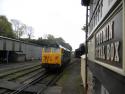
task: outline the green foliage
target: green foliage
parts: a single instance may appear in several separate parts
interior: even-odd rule
[[[12,25],[11,24],[5,16],[0,16],[0,36],[10,37],[11,38],[15,38],[15,34],[13,32]]]
[[[16,36],[16,38],[20,39],[23,34],[24,36],[25,31],[26,33],[27,26],[19,21],[20,20],[12,19],[11,18],[11,22],[14,28],[14,32]]]
[[[66,41],[62,38],[60,37],[55,39],[57,40],[56,41],[60,42],[64,42]]]
[[[49,34],[48,33],[47,38],[48,40],[52,40],[55,39],[53,35]]]
[[[59,37],[60,38],[56,38],[52,35],[50,34],[46,35],[49,37],[45,37],[48,39],[42,39],[42,37],[41,37],[37,39],[28,39],[30,38],[23,39],[21,40],[25,41],[36,44],[42,46],[51,46],[58,47],[60,45],[70,50],[72,50],[72,48],[70,44],[65,42],[63,38]]]
[[[44,38],[40,37],[38,39],[39,41],[43,39]]]
[[[70,44],[65,42],[65,40],[63,38],[59,37],[60,38],[56,38],[56,42],[61,45],[70,50],[72,50],[72,48]]]

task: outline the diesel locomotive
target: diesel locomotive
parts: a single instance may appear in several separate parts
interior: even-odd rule
[[[60,45],[56,46],[58,47],[53,46],[45,47],[42,49],[42,67],[43,67],[47,70],[57,70],[61,68],[63,66],[64,66],[70,61],[71,57],[71,50],[68,49]]]

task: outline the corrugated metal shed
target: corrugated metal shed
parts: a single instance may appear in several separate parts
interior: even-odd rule
[[[0,50],[3,50],[3,39],[0,38]]]
[[[5,42],[5,46],[6,44],[5,50],[10,51],[12,51],[13,45],[13,41],[9,40],[6,39]]]

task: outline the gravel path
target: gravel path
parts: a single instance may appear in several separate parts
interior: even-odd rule
[[[81,82],[80,68],[80,59],[73,59],[72,61],[72,65],[68,67],[65,71],[63,76],[59,81],[57,84],[61,87],[62,87],[62,93],[60,94],[83,94],[83,87],[81,85],[82,80]]]

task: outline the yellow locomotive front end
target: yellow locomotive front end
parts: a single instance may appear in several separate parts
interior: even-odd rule
[[[59,48],[49,47],[47,48],[43,48],[42,51],[42,67],[43,67],[47,69],[55,69],[60,67],[61,65],[61,49]]]

